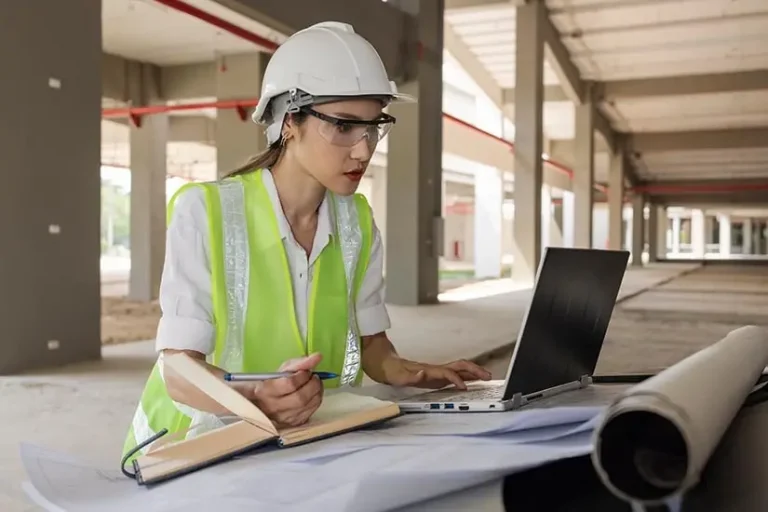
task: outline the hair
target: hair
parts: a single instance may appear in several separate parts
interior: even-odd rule
[[[250,173],[260,169],[273,167],[280,159],[284,150],[284,140],[281,134],[279,139],[274,142],[265,150],[249,158],[245,163],[231,171],[222,177],[222,179]],[[296,125],[299,126],[306,120],[308,114],[301,112],[289,114]]]

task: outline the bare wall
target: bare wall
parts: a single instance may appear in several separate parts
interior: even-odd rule
[[[99,268],[100,182],[101,0],[0,1],[0,113],[0,171],[2,178],[0,189],[0,321],[3,331],[0,341],[0,375],[100,358],[100,273]]]

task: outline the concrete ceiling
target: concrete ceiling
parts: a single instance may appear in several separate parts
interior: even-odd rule
[[[768,2],[760,0],[546,0],[551,21],[582,81],[595,81],[599,108],[615,132],[629,134],[630,147],[635,149],[636,169],[641,180],[694,180],[768,177],[768,138],[757,137],[761,132],[747,133],[750,143],[743,143],[745,130],[768,127]],[[446,0],[448,8],[446,19],[452,30],[501,89],[514,87],[515,67],[515,17],[517,0]],[[573,135],[573,104],[552,86],[546,90],[545,131],[550,139],[570,139]],[[708,149],[690,143],[704,131],[718,134],[721,142]],[[650,135],[663,144],[651,145],[644,138],[641,151],[632,144],[633,134]],[[549,65],[545,67],[545,84],[556,86],[559,78]],[[596,177],[600,181],[606,170],[597,164]],[[551,110],[557,110],[559,121],[552,120]]]
[[[103,49],[107,53],[130,59],[162,66],[211,61],[222,55],[255,51],[254,43],[243,39],[196,18],[169,7],[155,0],[102,0]],[[221,18],[239,27],[279,44],[288,37],[246,16],[237,13],[211,0],[184,0],[185,3]]]

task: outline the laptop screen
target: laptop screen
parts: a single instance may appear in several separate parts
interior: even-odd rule
[[[594,372],[627,265],[629,255],[628,251],[618,251],[563,248],[547,248],[542,259],[528,313],[521,330],[510,367],[504,399],[510,399],[516,393],[528,394],[575,381]]]

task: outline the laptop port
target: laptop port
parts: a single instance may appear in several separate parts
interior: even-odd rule
[[[431,404],[430,405],[430,409],[440,409],[440,404],[433,403]]]
[[[469,406],[467,405],[459,405],[458,409],[462,411],[466,411],[469,410]]]
[[[444,404],[444,409],[454,409],[454,404],[450,403],[446,403],[448,404]]]

